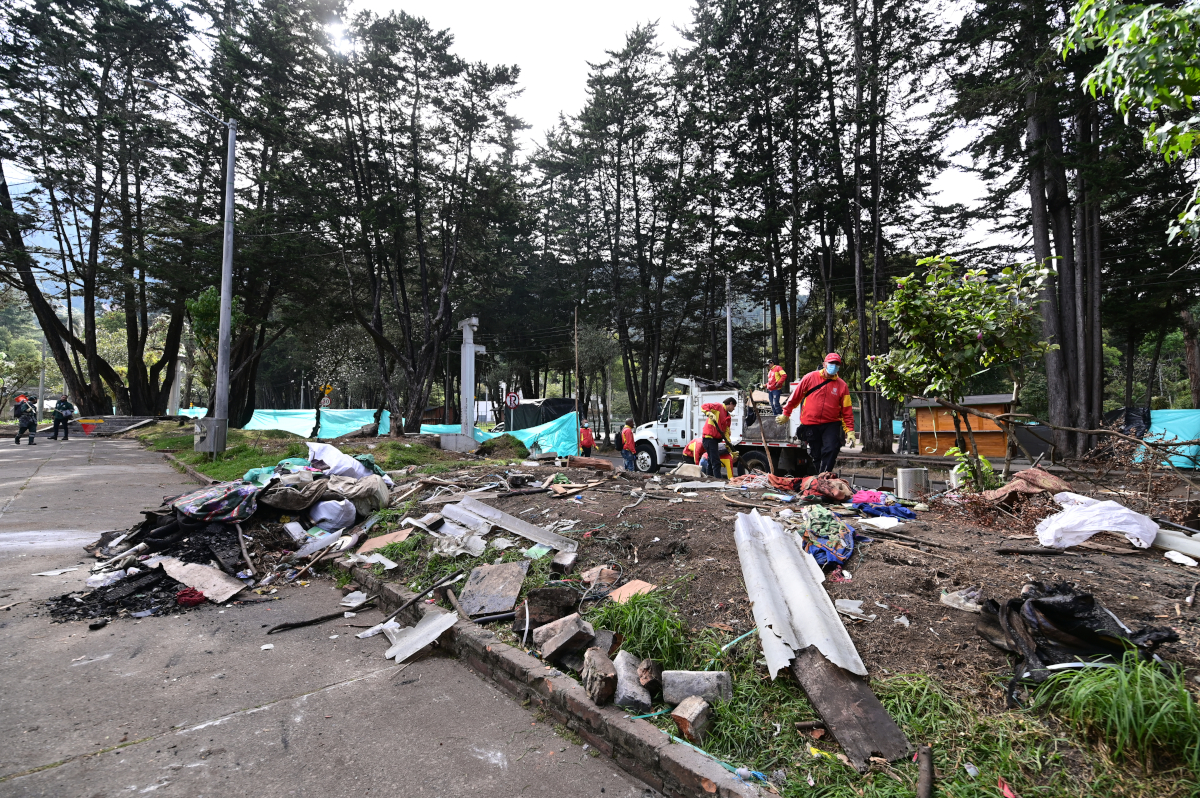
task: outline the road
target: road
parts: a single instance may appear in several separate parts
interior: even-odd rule
[[[383,659],[383,639],[357,640],[351,623],[370,624],[382,618],[376,610],[351,619],[265,637],[265,627],[335,611],[341,595],[327,579],[282,591],[283,600],[246,606],[205,606],[177,617],[117,620],[94,632],[83,622],[51,624],[40,601],[81,587],[90,564],[80,546],[105,530],[130,526],[143,508],[194,487],[153,454],[128,441],[86,440],[0,446],[0,608],[0,631],[0,796],[222,796],[480,796],[643,796],[650,792],[607,759],[572,743],[454,659],[435,655],[400,667]],[[80,569],[57,576],[32,576],[38,572],[69,567]]]

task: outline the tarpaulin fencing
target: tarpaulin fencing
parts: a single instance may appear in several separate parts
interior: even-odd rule
[[[572,412],[550,422],[533,427],[513,431],[509,433],[490,433],[473,427],[473,436],[475,440],[481,442],[507,434],[519,440],[529,449],[536,442],[543,452],[554,452],[561,456],[579,455],[576,414]],[[462,431],[460,425],[422,425],[421,430],[422,434],[458,434]]]
[[[315,410],[256,410],[244,429],[249,431],[280,430],[288,432],[304,438],[309,438],[315,424]]]
[[[1188,440],[1200,440],[1200,410],[1190,409],[1168,410],[1164,409],[1151,411],[1150,425],[1146,435],[1146,439],[1155,441]],[[1200,446],[1181,447],[1178,454],[1170,458],[1174,466],[1186,468],[1200,468]]]

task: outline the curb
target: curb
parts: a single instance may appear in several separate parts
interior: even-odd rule
[[[520,702],[536,706],[575,733],[626,772],[665,795],[695,798],[759,798],[762,794],[757,788],[742,781],[716,762],[686,746],[675,744],[651,723],[627,718],[628,713],[614,706],[597,707],[578,682],[539,659],[495,639],[494,633],[460,618],[440,640],[438,644],[453,651],[468,667],[490,680]],[[416,595],[359,567],[348,568],[340,563],[336,566],[349,572],[365,592],[378,594],[380,606],[390,612]],[[446,614],[442,608],[419,602],[398,616],[403,623],[415,624],[428,613]]]
[[[217,481],[209,477],[202,475],[189,465],[181,461],[168,452],[161,453],[165,459],[176,467],[198,484],[205,486],[216,484]]]

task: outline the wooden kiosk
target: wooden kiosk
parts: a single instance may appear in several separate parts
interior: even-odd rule
[[[952,411],[939,405],[932,400],[918,399],[905,404],[915,413],[918,442],[918,454],[922,456],[944,455],[947,450],[955,446],[955,429]],[[969,420],[981,456],[999,458],[1006,457],[1007,443],[1003,429],[993,421],[972,415]],[[960,404],[985,412],[997,415],[1011,412],[1012,398],[1010,394],[966,396]],[[971,442],[964,425],[963,432],[966,445],[970,450]]]

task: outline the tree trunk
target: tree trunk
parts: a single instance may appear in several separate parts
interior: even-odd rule
[[[1200,408],[1200,342],[1198,336],[1200,329],[1194,316],[1190,309],[1185,309],[1180,312],[1185,342],[1185,363],[1188,376],[1191,407],[1195,409]]]

